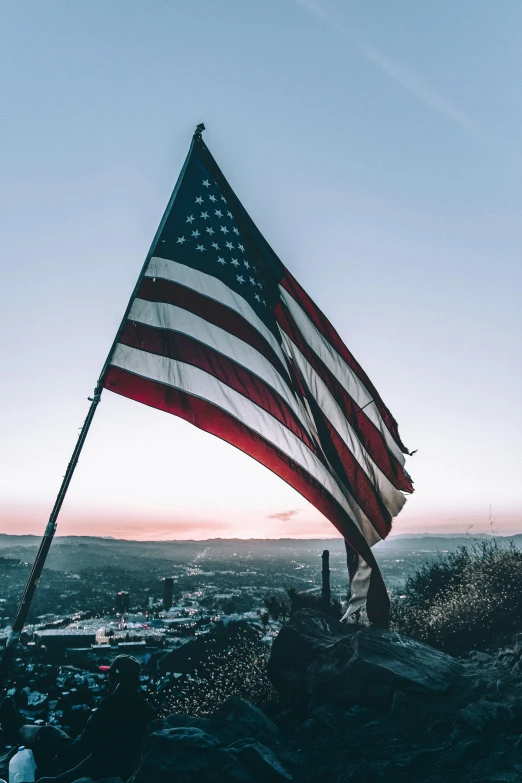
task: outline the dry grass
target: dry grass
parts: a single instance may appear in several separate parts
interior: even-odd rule
[[[210,653],[200,670],[194,673],[194,677],[187,681],[180,687],[175,686],[162,693],[156,703],[161,717],[174,713],[181,713],[199,717],[211,715],[230,697],[238,696],[259,705],[273,698],[277,695],[266,674],[266,664],[269,653],[269,647],[260,641],[239,634],[230,647]]]
[[[393,628],[456,656],[465,654],[474,649],[485,649],[496,646],[522,629],[522,553],[512,543],[507,547],[493,541],[473,544],[459,548],[456,552],[439,556],[434,562],[425,564],[407,580],[403,599],[393,601]]]

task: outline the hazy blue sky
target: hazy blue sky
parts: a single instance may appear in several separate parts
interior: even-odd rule
[[[516,0],[313,2],[306,0],[48,0],[41,2],[0,2],[1,143],[0,148],[1,279],[2,283],[1,529],[42,531],[98,375],[198,122],[207,123],[206,141],[249,212],[276,251],[333,322],[398,419],[404,442],[419,452],[407,462],[417,489],[395,524],[395,532],[487,525],[490,503],[501,530],[522,529],[521,410],[522,4]],[[298,494],[249,458],[181,421],[105,392],[67,501],[60,531],[151,537],[336,533]]]

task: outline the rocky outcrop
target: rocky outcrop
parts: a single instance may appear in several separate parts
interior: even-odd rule
[[[400,709],[400,700],[407,694],[442,695],[463,681],[464,670],[453,658],[435,649],[393,632],[375,627],[361,627],[338,622],[315,610],[301,610],[295,614],[281,630],[273,646],[268,668],[269,676],[278,690],[294,703],[311,700],[334,703],[346,707],[360,705],[383,710]]]
[[[76,783],[124,783],[121,778],[117,777],[106,778],[99,780],[94,781],[91,777],[84,777],[74,782]]]
[[[228,750],[222,746],[218,738],[196,727],[165,728],[151,734],[140,766],[133,778],[133,783],[171,783],[174,777],[180,783],[191,781],[209,782],[231,780],[249,783],[252,777]]]
[[[254,740],[250,739],[243,739],[229,746],[228,750],[235,755],[242,764],[256,777],[263,781],[276,780],[284,781],[287,780],[292,780],[292,776],[283,766],[275,754],[269,748]]]
[[[132,783],[193,783],[254,783],[264,781],[287,781],[293,779],[273,750],[264,743],[278,743],[282,737],[280,730],[258,707],[240,698],[234,698],[227,701],[214,717],[204,718],[175,714],[153,723],[140,765],[132,779]]]
[[[403,636],[374,628],[344,626],[315,611],[304,610],[293,616],[274,644],[269,666],[270,675],[284,697],[261,708],[239,698],[229,699],[214,715],[204,718],[177,714],[152,722],[140,765],[129,783],[282,783],[291,780],[301,783],[515,783],[522,779],[522,678],[512,657],[519,652],[512,646],[494,655],[477,651],[461,662]],[[113,779],[102,783],[121,783]]]

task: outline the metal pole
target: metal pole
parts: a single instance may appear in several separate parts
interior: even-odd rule
[[[330,605],[331,596],[330,581],[329,556],[329,550],[324,550],[322,554],[322,590],[321,595],[324,608],[327,609]]]
[[[81,430],[70,461],[64,476],[43,537],[14,620],[12,626],[0,664],[0,689],[2,688],[16,650],[30,607],[40,577],[57,527],[57,519],[93,418],[101,396],[101,387],[97,386],[93,397],[89,398],[91,403],[87,416]]]
[[[199,140],[205,125],[199,124],[195,130],[190,148],[172,194],[150,247],[119,327],[99,377],[93,397],[88,399],[92,401],[65,474],[23,594],[6,645],[0,664],[0,692],[1,692],[27,618],[33,597],[44,566],[57,526],[57,519],[71,480],[103,390],[103,379],[126,322],[131,307],[172,207],[191,155],[195,142]]]

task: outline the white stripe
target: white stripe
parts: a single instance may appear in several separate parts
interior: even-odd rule
[[[404,495],[398,490],[393,485],[367,452],[333,396],[324,382],[290,338],[284,333],[283,340],[307,382],[322,412],[330,422],[378,492],[391,515],[396,516],[402,508],[406,501]]]
[[[341,622],[349,619],[352,614],[363,607],[366,601],[369,588],[372,569],[367,565],[363,559],[359,555],[357,570],[350,584],[351,594],[348,609],[341,619]]]
[[[238,313],[249,323],[265,338],[285,367],[287,367],[287,361],[275,336],[266,326],[245,299],[231,289],[217,278],[194,269],[186,265],[171,260],[158,257],[151,257],[145,276],[173,281],[198,292],[222,304]]]
[[[364,413],[377,427],[381,432],[389,449],[402,466],[405,462],[405,457],[386,426],[376,405],[371,403],[373,399],[358,377],[315,326],[304,311],[291,295],[281,286],[279,286],[281,298],[288,308],[298,328],[305,340],[329,369],[358,405],[364,409]]]
[[[339,504],[359,528],[370,547],[380,539],[365,514],[360,510],[353,498],[347,497],[329,472],[301,440],[264,410],[248,399],[199,368],[171,359],[146,352],[120,343],[116,348],[111,364],[141,376],[181,390],[187,393],[208,401],[222,409],[283,452],[314,477]]]
[[[156,328],[165,329],[182,333],[191,337],[232,360],[263,380],[284,399],[307,432],[311,435],[307,411],[292,392],[288,385],[275,368],[265,357],[249,344],[225,330],[182,308],[171,304],[153,302],[137,298],[133,303],[128,316],[129,320],[146,324]]]

